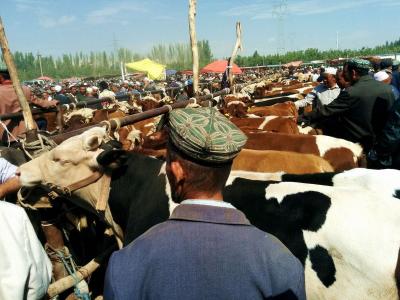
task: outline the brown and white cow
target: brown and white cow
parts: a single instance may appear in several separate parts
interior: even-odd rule
[[[246,131],[255,131],[260,130],[264,131],[284,133],[293,134],[299,134],[299,131],[296,120],[292,117],[268,116],[263,117],[243,118],[230,118],[230,121],[240,128],[241,130]]]
[[[363,158],[363,149],[359,144],[353,143],[345,140],[323,135],[298,135],[264,132],[246,132],[248,139],[245,148],[257,150],[271,150],[290,151],[317,155],[324,158],[331,164],[335,171],[341,171],[354,168],[359,167]]]

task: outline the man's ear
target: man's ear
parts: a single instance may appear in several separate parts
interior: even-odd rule
[[[352,76],[350,77],[355,78],[357,77],[357,74],[355,70],[351,70],[351,74]]]
[[[178,183],[185,179],[185,174],[181,164],[179,161],[172,161],[171,160],[170,165],[171,172],[175,178],[176,183]]]

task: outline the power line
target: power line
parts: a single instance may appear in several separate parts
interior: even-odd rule
[[[115,54],[117,54],[119,40],[116,39],[115,33],[113,33],[113,39],[112,43],[113,41],[113,46]]]
[[[272,14],[275,19],[276,17],[277,23],[277,53],[279,54],[283,54],[286,52],[285,41],[285,17],[287,13],[287,1],[285,0],[279,0],[273,5],[273,9]]]

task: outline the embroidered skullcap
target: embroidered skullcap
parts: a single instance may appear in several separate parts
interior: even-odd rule
[[[378,81],[383,81],[389,78],[389,75],[384,71],[380,71],[374,74],[374,79]]]
[[[347,63],[349,65],[353,66],[357,69],[365,69],[369,70],[371,66],[370,62],[368,60],[355,58],[354,59],[350,59]]]
[[[337,71],[337,69],[333,67],[329,67],[325,69],[324,73],[334,75],[336,75]]]
[[[225,163],[231,161],[240,151],[245,144],[247,139],[246,135],[235,125],[231,122],[216,109],[208,107],[202,107],[198,108],[192,108],[174,109],[169,115],[169,136],[172,143],[177,149],[190,158],[196,161],[208,163]]]

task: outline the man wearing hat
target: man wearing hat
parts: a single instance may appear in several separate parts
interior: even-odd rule
[[[399,69],[400,61],[396,60],[393,61],[392,70],[392,79],[391,84],[397,88],[399,91],[400,89],[400,78]]]
[[[374,80],[368,73],[370,68],[370,62],[362,59],[351,59],[344,64],[343,72],[345,79],[351,83],[351,86],[342,91],[338,97],[329,104],[319,107],[314,111],[305,114],[298,121],[308,123],[318,123],[328,118],[332,119],[330,123],[336,125],[322,128],[325,134],[345,139],[354,142],[361,143],[365,150],[369,150],[375,141],[376,135],[380,133],[387,119],[389,111],[394,101],[394,97],[390,86]]]
[[[104,299],[269,299],[305,299],[304,272],[301,264],[278,239],[252,226],[243,213],[224,201],[222,192],[231,169],[232,160],[240,151],[246,141],[246,136],[233,124],[215,109],[202,107],[179,109],[171,112],[168,120],[169,135],[166,170],[170,185],[173,200],[179,204],[166,222],[156,225],[123,249],[113,254],[109,262],[105,282]]]
[[[398,99],[400,97],[400,93],[398,89],[393,85],[391,84],[392,78],[392,74],[385,71],[380,71],[374,74],[374,79],[376,80],[384,83],[390,85],[391,88],[394,95],[394,99]]]
[[[53,98],[58,101],[59,101],[60,104],[68,104],[70,103],[70,99],[62,93],[62,87],[60,85],[56,85],[54,88],[54,93],[55,91]]]
[[[308,105],[313,105],[313,109],[317,109],[315,108],[322,105],[327,105],[337,98],[340,92],[340,89],[336,82],[336,78],[337,68],[330,67],[325,69],[324,73],[322,75],[323,79],[321,84],[314,88],[304,99],[296,101],[295,104],[297,109],[304,107]]]

